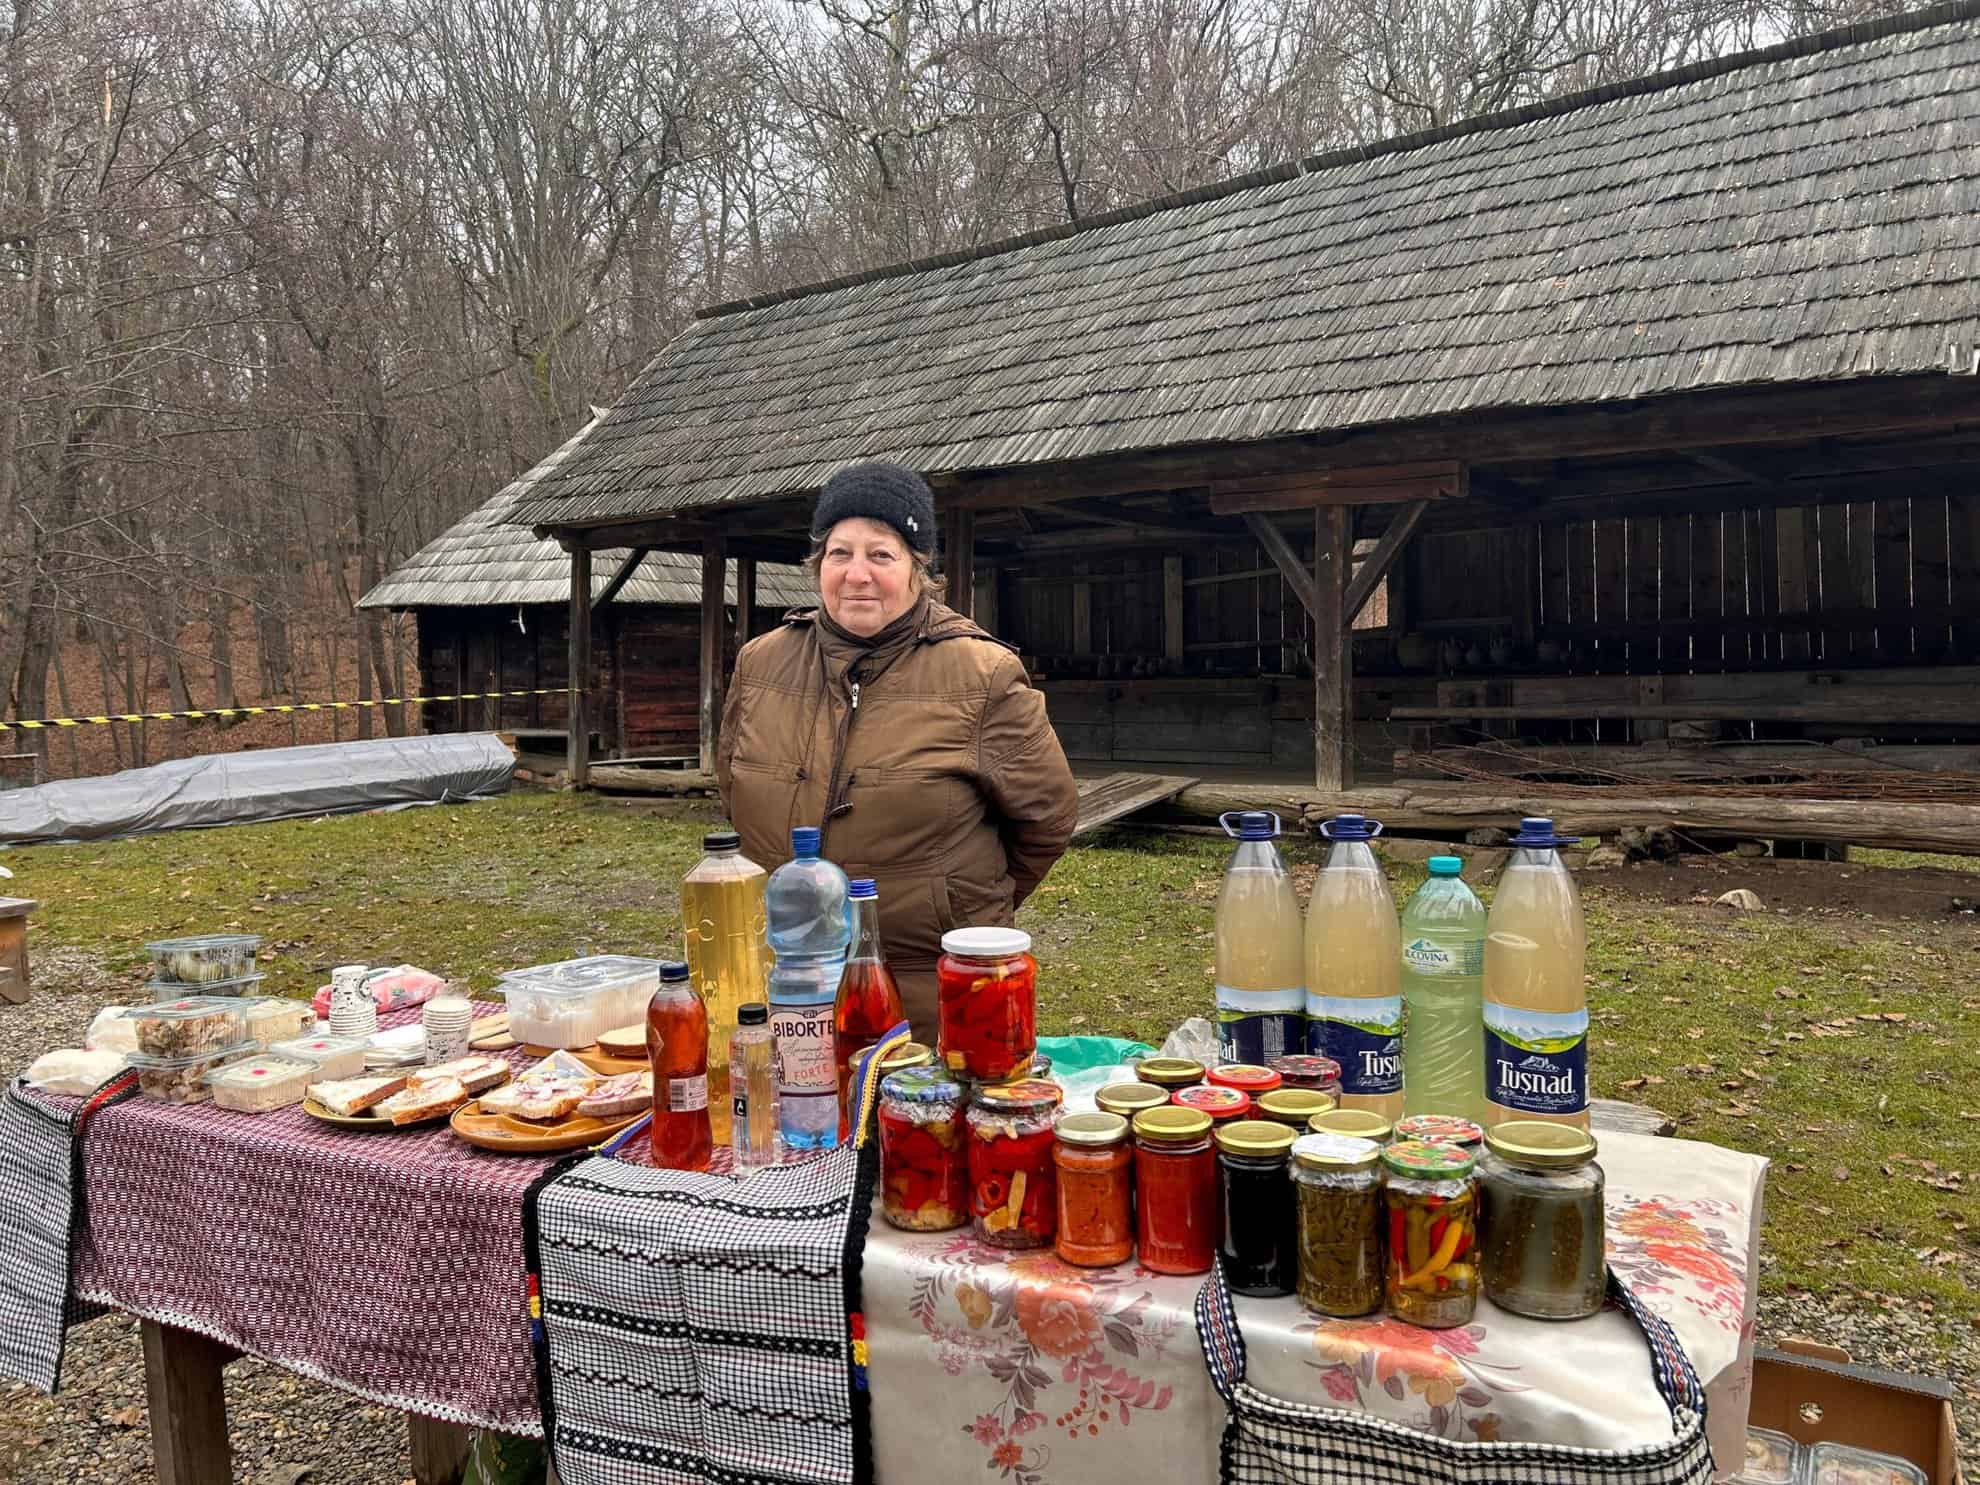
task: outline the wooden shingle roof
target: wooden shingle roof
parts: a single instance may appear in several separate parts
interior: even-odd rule
[[[1980,2],[1961,2],[1385,144],[1326,156],[1190,196],[1007,244],[711,311],[659,352],[577,452],[525,490],[508,519],[541,527],[603,524],[809,492],[850,460],[887,457],[932,473],[1038,464],[1185,444],[1237,442],[1497,410],[1597,403],[1709,389],[1943,371],[1980,336]]]
[[[568,458],[597,423],[595,418],[563,445],[406,560],[358,600],[359,608],[402,609],[437,607],[530,605],[567,602],[570,590],[570,559],[553,540],[536,538],[527,528],[507,523],[512,510],[546,473]],[[613,602],[624,604],[681,604],[698,607],[700,600],[700,562],[697,556],[655,551],[646,556]],[[802,569],[762,562],[758,568],[757,603],[766,608],[815,604],[817,594]],[[626,552],[617,550],[593,553],[592,586],[595,599],[610,582]],[[735,601],[733,572],[727,578],[725,601]]]

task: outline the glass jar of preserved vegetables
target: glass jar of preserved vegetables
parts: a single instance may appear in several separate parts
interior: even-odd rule
[[[1166,1105],[1171,1101],[1168,1091],[1153,1084],[1138,1082],[1110,1084],[1100,1089],[1095,1096],[1096,1107],[1102,1111],[1116,1114],[1131,1121],[1134,1115],[1144,1109]]]
[[[1312,1133],[1296,1140],[1292,1148],[1297,1214],[1298,1270],[1296,1292],[1301,1305],[1319,1314],[1341,1317],[1367,1315],[1381,1308],[1384,1296],[1383,1222],[1384,1201],[1378,1165],[1382,1148],[1372,1140]]]
[[[1218,1243],[1217,1182],[1209,1116],[1196,1109],[1172,1106],[1143,1111],[1134,1118],[1138,1246],[1141,1264],[1158,1273],[1197,1274],[1210,1270]]]
[[[937,963],[939,1054],[946,1068],[988,1084],[1026,1074],[1036,1054],[1036,967],[1029,935],[1011,928],[979,927],[954,930],[942,935],[942,954]]]
[[[1254,1116],[1285,1124],[1299,1134],[1307,1133],[1309,1121],[1314,1115],[1327,1112],[1336,1106],[1332,1095],[1304,1089],[1282,1088],[1254,1098]]]
[[[1322,1055],[1306,1054],[1289,1054],[1271,1060],[1267,1065],[1281,1076],[1282,1087],[1326,1093],[1338,1099],[1341,1088],[1341,1068],[1336,1060]]]
[[[969,1218],[970,1190],[969,1155],[965,1133],[966,1085],[936,1067],[924,1064],[887,1075],[880,1084],[878,1114],[883,1217],[894,1227],[910,1231],[942,1231],[962,1226]]]
[[[1298,1268],[1295,1215],[1289,1159],[1296,1131],[1278,1122],[1246,1119],[1221,1125],[1213,1131],[1217,1152],[1222,1236],[1219,1249],[1229,1287],[1236,1293],[1264,1298],[1292,1294]]]
[[[1197,1085],[1204,1081],[1206,1069],[1201,1062],[1185,1058],[1152,1057],[1141,1060],[1135,1064],[1137,1079],[1173,1091],[1180,1088]]]
[[[1486,1150],[1478,1159],[1482,1246],[1480,1264],[1485,1295],[1505,1310],[1545,1319],[1581,1318],[1600,1310],[1606,1295],[1604,1173],[1596,1161],[1597,1143],[1587,1131],[1553,1122],[1525,1120],[1504,1122],[1485,1135]]]
[[[1398,1141],[1429,1141],[1459,1145],[1477,1155],[1484,1137],[1483,1127],[1473,1121],[1454,1115],[1424,1113],[1405,1117],[1397,1122],[1394,1129],[1394,1138]]]
[[[1105,1267],[1125,1262],[1133,1254],[1133,1160],[1127,1120],[1116,1113],[1104,1112],[1065,1114],[1057,1122],[1055,1155],[1058,1219],[1055,1249],[1062,1261],[1081,1267]]]
[[[1480,1286],[1477,1271],[1477,1197],[1473,1155],[1456,1145],[1407,1140],[1383,1148],[1388,1236],[1385,1290],[1387,1309],[1398,1319],[1434,1330],[1468,1324],[1474,1313]]]
[[[1210,1085],[1238,1090],[1253,1098],[1280,1088],[1282,1079],[1279,1074],[1268,1067],[1248,1064],[1232,1063],[1207,1068],[1204,1080]]]
[[[989,1245],[1018,1249],[1048,1247],[1055,1236],[1057,1209],[1053,1122],[1062,1095],[1057,1085],[1040,1080],[1025,1080],[978,1089],[967,1114],[971,1212],[975,1237]]]
[[[1310,1117],[1308,1123],[1309,1131],[1318,1134],[1329,1134],[1352,1138],[1368,1139],[1379,1145],[1387,1144],[1392,1139],[1392,1127],[1389,1121],[1378,1114],[1368,1110],[1336,1108]]]
[[[1206,1114],[1218,1125],[1231,1121],[1245,1119],[1250,1116],[1252,1102],[1249,1095],[1235,1089],[1206,1084],[1176,1090],[1171,1100],[1175,1105],[1196,1109]]]

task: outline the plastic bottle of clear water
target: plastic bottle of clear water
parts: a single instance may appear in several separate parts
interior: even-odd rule
[[[1449,1114],[1479,1122],[1484,1116],[1484,1047],[1481,997],[1486,926],[1486,908],[1461,878],[1462,860],[1454,856],[1437,856],[1428,860],[1429,877],[1405,905],[1402,917],[1402,980],[1406,1012],[1404,1047],[1404,1112]]]
[[[785,1147],[796,1150],[830,1149],[839,1143],[839,1090],[835,1049],[835,1004],[851,938],[847,877],[840,868],[819,856],[820,831],[816,826],[792,829],[793,858],[770,875],[765,898],[767,938],[775,957],[768,988],[780,1109],[780,1134]]]

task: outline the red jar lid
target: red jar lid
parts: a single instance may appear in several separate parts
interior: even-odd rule
[[[1270,1066],[1286,1080],[1291,1080],[1301,1084],[1328,1083],[1338,1084],[1341,1078],[1341,1068],[1337,1061],[1326,1056],[1305,1054],[1289,1054],[1272,1060]]]
[[[1244,1118],[1249,1114],[1252,1100],[1247,1093],[1234,1088],[1204,1084],[1178,1090],[1172,1096],[1172,1104],[1193,1109],[1206,1114],[1215,1122]]]
[[[1212,1085],[1239,1090],[1253,1095],[1277,1090],[1283,1084],[1280,1073],[1264,1066],[1245,1064],[1226,1064],[1206,1069],[1206,1081]]]

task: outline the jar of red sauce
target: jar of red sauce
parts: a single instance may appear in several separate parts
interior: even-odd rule
[[[1127,1119],[1105,1111],[1063,1115],[1057,1123],[1054,1158],[1057,1178],[1058,1224],[1054,1248],[1059,1258],[1078,1267],[1104,1267],[1123,1263],[1133,1254],[1133,1159]]]
[[[908,1231],[940,1231],[958,1228],[969,1220],[971,1188],[965,1120],[967,1086],[938,1068],[923,1064],[886,1075],[879,1087],[878,1126],[883,1217],[891,1226]]]
[[[1171,1096],[1171,1102],[1176,1106],[1195,1109],[1209,1116],[1215,1125],[1250,1117],[1252,1103],[1250,1096],[1235,1089],[1204,1084],[1178,1090]]]
[[[1270,1060],[1269,1067],[1280,1075],[1283,1087],[1326,1093],[1338,1099],[1341,1089],[1341,1068],[1336,1060],[1327,1056],[1308,1054],[1289,1054]]]
[[[999,1083],[1029,1071],[1036,1053],[1036,961],[1030,956],[1030,935],[1011,928],[975,927],[950,931],[941,938],[943,952],[937,963],[939,1054],[945,1067],[985,1083]]]
[[[1174,1106],[1143,1111],[1134,1119],[1137,1232],[1140,1264],[1156,1272],[1183,1275],[1205,1273],[1211,1268],[1219,1238],[1217,1178],[1209,1115],[1193,1108]]]
[[[1023,1081],[979,1088],[967,1113],[972,1226],[976,1237],[988,1245],[1018,1249],[1040,1248],[1053,1244],[1057,1214],[1054,1120],[1062,1095],[1057,1085],[1039,1079]]]
[[[1209,1085],[1234,1089],[1245,1093],[1254,1099],[1262,1094],[1278,1090],[1282,1085],[1281,1075],[1268,1067],[1248,1064],[1231,1063],[1208,1068],[1206,1072],[1206,1081]]]

